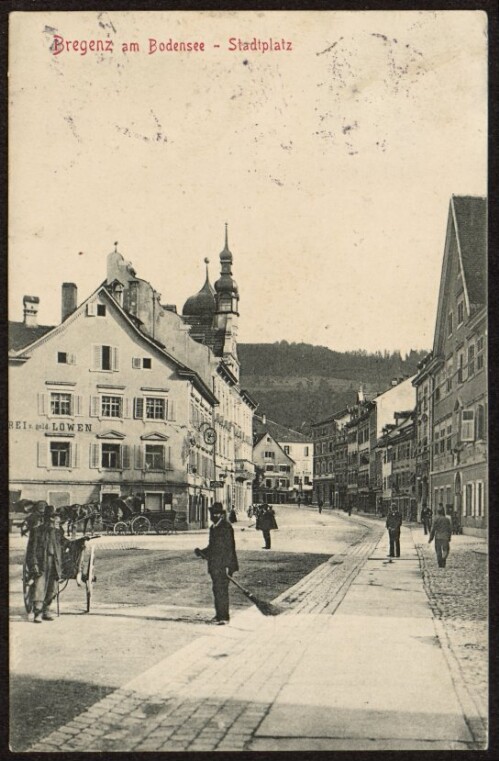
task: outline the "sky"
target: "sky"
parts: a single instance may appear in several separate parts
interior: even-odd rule
[[[297,12],[36,12],[11,14],[9,58],[9,319],[22,320],[23,294],[40,296],[39,323],[59,323],[61,282],[76,282],[80,302],[106,278],[106,257],[118,240],[118,249],[161,294],[161,303],[175,303],[180,311],[186,299],[201,288],[208,256],[211,282],[217,280],[227,221],[234,276],[240,291],[239,341],[244,342],[304,341],[340,351],[429,349],[432,345],[450,195],[485,195],[487,178],[487,17],[481,11]],[[203,42],[205,50],[151,52],[150,40]],[[231,50],[239,41],[272,41],[274,50]],[[112,51],[89,51],[89,40],[112,41]],[[122,49],[129,42],[139,43],[136,53]]]

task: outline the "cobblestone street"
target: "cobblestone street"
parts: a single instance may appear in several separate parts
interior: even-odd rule
[[[485,543],[470,536],[452,536],[451,549],[445,570],[438,567],[433,544],[428,544],[426,536],[423,543],[418,531],[414,531],[414,538],[423,573],[424,584],[435,619],[441,623],[449,649],[450,663],[456,682],[468,692],[482,720],[482,725],[475,728],[480,734],[485,732],[488,708],[488,592],[487,569],[488,559]]]
[[[455,537],[446,571],[437,568],[433,549],[419,527],[403,527],[401,560],[387,560],[384,523],[370,520],[370,535],[322,564],[277,599],[285,614],[265,619],[254,607],[238,614],[228,628],[214,629],[153,668],[148,669],[33,745],[30,751],[125,751],[414,750],[472,750],[486,747],[487,594],[485,542],[468,537]],[[361,516],[352,519],[366,526]]]

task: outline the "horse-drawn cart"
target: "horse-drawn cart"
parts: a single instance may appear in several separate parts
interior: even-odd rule
[[[93,589],[96,580],[95,571],[95,547],[86,548],[86,538],[81,538],[70,543],[63,555],[63,573],[58,582],[58,588],[56,596],[57,608],[57,615],[60,611],[59,600],[60,594],[65,590],[70,580],[75,580],[78,586],[85,586],[86,600],[86,612],[90,613]],[[34,590],[34,578],[28,567],[26,557],[23,563],[23,594],[25,609],[28,614],[33,612],[34,604],[33,594]]]
[[[63,524],[61,520],[60,527],[55,530],[61,532],[62,565],[55,592],[55,596],[57,603],[57,612],[59,616],[59,596],[66,588],[70,580],[74,579],[78,586],[84,586],[86,594],[86,611],[90,612],[93,589],[93,585],[96,580],[95,573],[95,548],[87,545],[87,541],[95,537],[84,536],[78,539],[69,540],[64,537]],[[28,543],[22,569],[23,596],[25,609],[28,614],[34,611],[36,581],[41,572],[38,570],[36,554],[31,549],[36,531],[43,523],[45,510],[48,504],[41,501],[30,505],[23,505],[26,516],[22,529],[24,535],[28,534]],[[61,515],[56,510],[55,515],[60,521]]]
[[[176,512],[172,510],[168,511],[143,511],[134,501],[118,498],[109,504],[102,506],[101,513],[103,530],[117,534],[133,534],[137,535],[144,534],[154,531],[159,534],[167,534],[176,532],[175,520]]]

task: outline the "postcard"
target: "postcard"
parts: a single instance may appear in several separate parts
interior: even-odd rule
[[[9,26],[9,431],[10,748],[14,752],[479,750],[488,747],[487,550],[488,503],[487,268],[488,15],[483,10],[279,11],[12,11]]]

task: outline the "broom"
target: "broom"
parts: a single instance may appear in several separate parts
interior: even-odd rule
[[[267,601],[263,600],[255,595],[245,588],[238,582],[227,572],[227,576],[244,595],[252,602],[253,602],[261,613],[266,616],[276,616],[283,612],[283,609],[276,606]],[[197,547],[194,552],[200,558],[207,559],[205,554]]]
[[[228,573],[227,574],[229,580],[233,582],[240,591],[252,602],[253,602],[260,612],[266,616],[276,616],[283,612],[283,609],[276,606],[267,601],[263,600],[255,595],[245,588]]]

